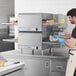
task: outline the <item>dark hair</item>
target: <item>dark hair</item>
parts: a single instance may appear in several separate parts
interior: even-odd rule
[[[73,8],[67,12],[67,16],[72,16],[70,17],[76,16],[76,8]]]

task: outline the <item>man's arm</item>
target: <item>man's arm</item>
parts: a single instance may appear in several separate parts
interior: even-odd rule
[[[69,41],[66,40],[65,39],[64,44],[70,48],[76,48],[76,39],[75,38],[71,38],[70,40],[69,38]]]
[[[71,34],[64,34],[66,35],[61,35],[62,38],[66,39],[70,39],[71,38]]]

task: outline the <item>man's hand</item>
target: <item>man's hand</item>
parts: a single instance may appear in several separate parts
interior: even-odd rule
[[[76,39],[75,38],[71,38],[70,40],[69,38],[69,41],[66,40],[65,39],[64,44],[70,48],[76,48]]]
[[[62,38],[66,39],[70,39],[71,38],[71,34],[64,34],[66,35],[61,35]]]

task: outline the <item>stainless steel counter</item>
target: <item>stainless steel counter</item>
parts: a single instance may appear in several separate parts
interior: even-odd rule
[[[4,66],[2,67],[0,67],[0,76],[3,76],[8,75],[17,71],[21,70],[23,68],[24,64],[24,63],[13,64],[15,63],[13,62],[6,62]]]
[[[31,55],[21,54],[21,51],[20,50],[16,51],[17,50],[11,50],[13,51],[2,52],[1,55],[5,57],[9,57],[12,58],[10,57],[17,58],[24,58],[22,57],[29,58],[33,59],[31,58],[36,59],[48,59],[46,60],[55,59],[66,59],[66,60],[70,57],[60,56],[53,56],[41,55]]]

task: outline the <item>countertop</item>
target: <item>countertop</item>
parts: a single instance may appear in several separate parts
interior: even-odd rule
[[[68,59],[68,57],[62,56],[53,56],[41,55],[33,55],[21,54],[21,51],[19,50],[11,50],[13,51],[1,52],[0,55],[4,56],[2,57],[6,57],[19,58],[25,58],[38,59],[55,59],[53,58],[58,59]]]
[[[2,75],[6,75],[10,73],[20,69],[23,68],[24,64],[25,63],[20,62],[20,63],[15,64],[15,62],[6,62],[4,66],[2,67],[0,67],[0,76]]]

